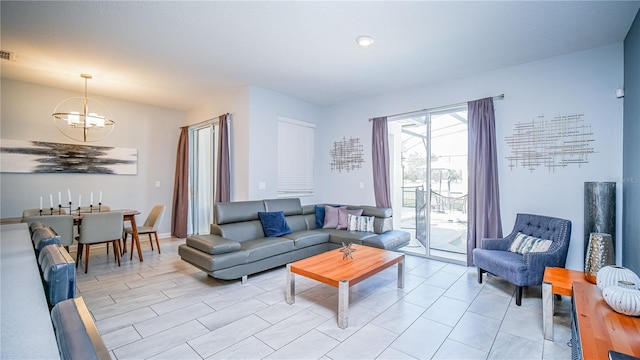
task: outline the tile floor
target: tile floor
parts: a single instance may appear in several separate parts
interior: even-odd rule
[[[107,258],[104,250],[92,249],[88,275],[81,264],[78,270],[76,296],[83,297],[114,359],[503,359],[570,359],[570,298],[557,299],[554,320],[555,342],[543,340],[541,287],[525,288],[522,307],[515,306],[514,287],[498,278],[492,277],[478,285],[476,269],[407,255],[405,289],[397,289],[397,270],[395,266],[353,287],[350,294],[349,328],[342,330],[337,326],[337,289],[300,276],[296,276],[296,302],[292,306],[285,303],[285,267],[250,276],[247,284],[213,279],[180,259],[176,249],[183,239],[161,239],[162,255],[151,251],[148,241],[142,241],[144,263],[124,257],[121,268],[115,266],[112,255]]]

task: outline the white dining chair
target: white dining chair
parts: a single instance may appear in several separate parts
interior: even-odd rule
[[[50,208],[43,208],[42,210],[35,208],[28,209],[24,209],[22,215],[23,218],[34,216],[40,216],[61,215],[65,215],[66,213],[66,209],[64,208],[60,208],[56,207],[52,209],[54,210],[52,215],[51,210]]]
[[[161,252],[157,233],[159,225],[162,221],[164,213],[166,209],[166,205],[155,205],[152,209],[147,218],[143,226],[137,227],[137,231],[138,235],[143,234],[148,234],[152,250],[154,250],[153,242],[151,234],[153,234],[155,238],[157,248],[159,255]],[[131,234],[133,238],[133,229],[129,227],[124,228],[123,247],[123,251],[126,247],[126,243],[128,234]],[[133,239],[132,238],[132,243],[131,256],[133,253]]]
[[[88,270],[90,245],[102,243],[111,244],[114,246],[114,254],[116,262],[120,267],[120,255],[119,244],[123,226],[123,214],[116,211],[114,212],[86,213],[82,215],[79,231],[77,256],[76,263],[76,268],[83,254],[83,249],[85,253],[85,274]]]
[[[60,244],[64,246],[68,251],[68,247],[73,244],[74,237],[73,234],[73,230],[74,220],[72,215],[51,215],[47,216],[31,216],[23,217],[21,221],[30,225],[35,222],[39,222],[46,226],[51,227],[60,237]]]

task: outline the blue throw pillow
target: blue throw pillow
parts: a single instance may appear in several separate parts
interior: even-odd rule
[[[325,211],[324,206],[315,205],[315,224],[316,228],[320,229],[322,228],[324,223]]]
[[[292,231],[285,219],[284,213],[282,210],[277,212],[258,212],[258,215],[261,222],[262,226],[264,232],[267,237],[276,237],[287,234],[291,233]]]

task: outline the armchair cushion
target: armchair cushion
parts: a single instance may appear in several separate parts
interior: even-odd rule
[[[552,243],[552,241],[526,235],[522,233],[518,232],[508,251],[523,254],[530,252],[543,252],[547,251]]]

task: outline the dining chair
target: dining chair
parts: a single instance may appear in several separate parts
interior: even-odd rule
[[[61,208],[55,207],[57,208],[53,208],[53,214],[51,213],[51,209],[49,208],[43,208],[41,213],[40,211],[41,209],[34,208],[28,209],[23,210],[22,217],[24,218],[34,216],[40,216],[59,215],[63,215],[67,214],[65,208]]]
[[[72,215],[52,215],[48,216],[31,216],[23,217],[21,221],[31,225],[32,223],[39,222],[46,226],[51,227],[60,237],[60,244],[64,246],[68,251],[68,247],[73,244],[74,237],[73,234],[73,229],[74,221]]]
[[[96,205],[92,207],[88,206],[84,206],[80,208],[80,213],[92,213],[107,212],[111,211],[110,206],[106,205]]]
[[[104,243],[108,244],[111,243],[114,247],[114,254],[116,262],[120,267],[120,256],[119,243],[122,232],[123,224],[123,213],[117,212],[84,213],[82,217],[79,229],[78,246],[76,264],[76,268],[85,250],[85,274],[88,270],[90,245]]]
[[[148,234],[152,250],[154,250],[152,236],[151,238],[152,233],[155,237],[156,245],[158,249],[158,253],[161,253],[157,232],[160,224],[163,218],[164,213],[166,209],[166,205],[155,205],[152,209],[147,218],[143,226],[137,227],[137,231],[138,235],[143,234]],[[133,230],[130,226],[124,229],[123,246],[123,251],[126,247],[126,243],[128,234],[132,234],[132,245],[131,254],[133,254],[133,245],[134,247],[133,238]]]

